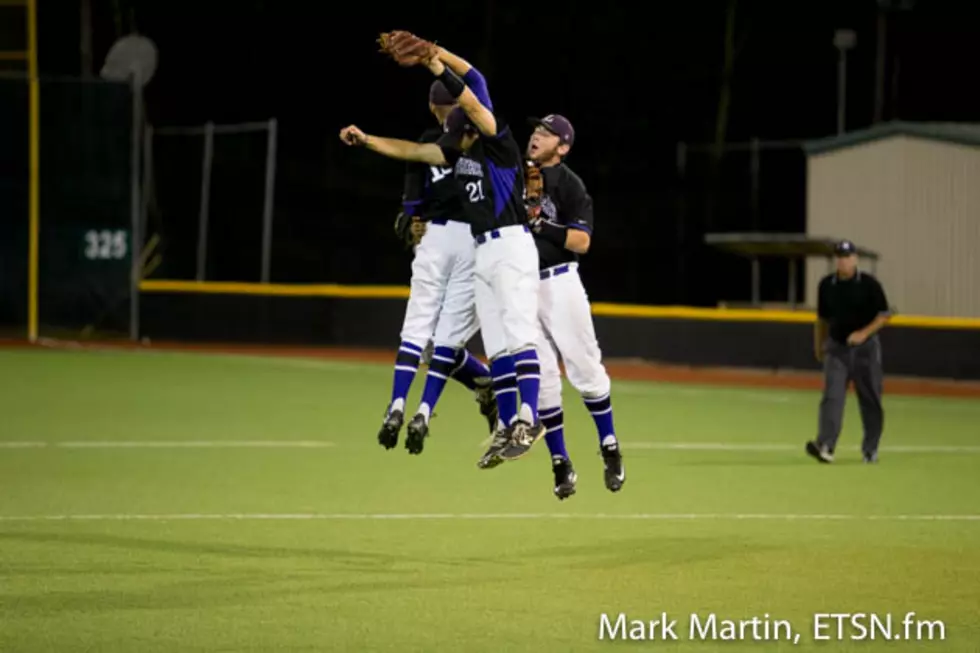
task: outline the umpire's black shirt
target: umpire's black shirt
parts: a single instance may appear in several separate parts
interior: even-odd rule
[[[828,275],[821,280],[818,291],[818,317],[828,322],[830,339],[840,344],[846,344],[849,335],[864,328],[876,319],[880,314],[889,312],[886,296],[881,283],[871,274],[859,270],[849,279],[839,278],[836,273]]]

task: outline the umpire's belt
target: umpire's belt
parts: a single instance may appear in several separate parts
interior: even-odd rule
[[[540,271],[540,279],[544,280],[564,274],[574,269],[572,262],[545,269]]]
[[[502,236],[501,232],[505,229],[508,229],[520,227],[525,232],[529,233],[530,231],[527,225],[509,225],[509,226],[496,229],[476,235],[475,240],[477,245],[481,245],[493,239],[498,239]]]

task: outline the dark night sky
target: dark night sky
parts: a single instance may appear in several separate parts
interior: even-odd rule
[[[424,103],[430,75],[421,69],[402,70],[376,53],[374,38],[382,29],[410,29],[467,57],[487,74],[495,104],[525,138],[524,117],[551,112],[567,114],[578,130],[578,142],[568,163],[582,175],[596,199],[597,227],[593,249],[582,270],[594,300],[710,304],[726,299],[746,299],[749,269],[741,262],[707,251],[699,242],[705,230],[750,229],[747,159],[734,155],[725,161],[719,189],[709,194],[701,177],[707,158],[694,161],[687,188],[680,186],[675,171],[676,142],[709,142],[714,135],[724,51],[726,0],[649,3],[572,1],[541,6],[561,8],[545,12],[520,2],[343,3],[335,5],[287,0],[116,2],[94,0],[94,54],[98,63],[115,37],[114,8],[131,9],[140,31],[156,41],[161,65],[146,94],[150,119],[156,126],[277,119],[280,123],[274,281],[406,283],[409,259],[389,234],[399,196],[402,165],[341,146],[335,133],[350,121],[373,133],[413,138],[431,123]],[[835,130],[837,53],[832,44],[834,28],[855,28],[859,44],[849,57],[849,129],[866,127],[872,120],[877,8],[875,0],[739,0],[736,10],[736,56],[727,140],[826,137]],[[980,93],[976,92],[977,11],[966,2],[920,0],[910,14],[889,19],[886,120],[980,121]],[[261,186],[261,146],[249,165],[221,160],[220,144],[215,166],[224,165],[226,199],[215,198],[213,278],[252,280],[257,277],[261,196],[227,189]],[[166,276],[191,276],[196,194],[194,177],[166,186],[167,169],[190,168],[197,150],[168,162],[165,146],[157,160],[161,209],[153,221],[167,241]],[[797,152],[764,154],[760,229],[803,231],[803,156]],[[78,12],[55,16],[53,4],[42,3],[40,40],[42,73],[78,74]],[[768,300],[785,293],[784,269],[777,264],[764,269]]]

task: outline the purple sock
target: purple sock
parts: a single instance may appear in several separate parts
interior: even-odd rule
[[[538,423],[538,400],[540,388],[540,368],[536,349],[531,348],[514,354],[515,368],[517,375],[517,383],[519,387],[521,404],[526,404],[530,409],[532,417],[532,423]]]
[[[468,352],[464,347],[455,351],[455,367],[451,374],[452,378],[459,382],[470,390],[476,390],[478,386],[477,379],[489,379],[491,376],[491,370],[478,359]]]
[[[542,410],[540,414],[540,418],[546,429],[545,440],[549,451],[552,457],[559,456],[569,460],[569,455],[566,448],[563,431],[563,410],[559,407]]]
[[[493,386],[498,408],[499,418],[506,428],[517,418],[518,408],[518,387],[513,357],[507,354],[499,356],[492,361],[490,370],[493,378]]]
[[[427,420],[430,416],[440,398],[455,362],[455,351],[449,347],[436,346],[434,350],[429,366],[420,406],[420,411],[425,414]],[[427,406],[426,411],[421,409],[422,405]]]
[[[586,407],[592,416],[596,426],[599,440],[601,445],[605,443],[606,439],[612,437],[614,442],[616,439],[613,418],[613,414],[610,395],[608,393],[600,397],[594,398],[583,398]]]
[[[418,369],[422,348],[404,340],[400,345],[395,361],[391,401],[388,408],[397,401],[403,407],[413,381]]]

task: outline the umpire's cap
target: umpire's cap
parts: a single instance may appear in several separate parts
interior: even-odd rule
[[[568,119],[561,115],[555,114],[550,114],[542,118],[532,118],[528,121],[535,126],[541,126],[559,137],[561,143],[570,147],[574,144],[575,136],[575,131],[572,125]]]
[[[857,253],[857,249],[851,240],[840,240],[835,246],[834,251],[836,256],[843,257],[854,255]]]

